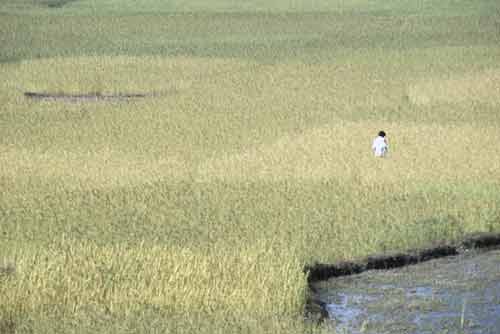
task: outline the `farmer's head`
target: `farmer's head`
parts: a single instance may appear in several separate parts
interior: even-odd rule
[[[385,137],[386,135],[387,134],[383,131],[379,131],[378,135],[381,137]]]

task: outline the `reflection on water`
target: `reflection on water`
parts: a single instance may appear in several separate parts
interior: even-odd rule
[[[484,253],[473,253],[426,262],[421,264],[398,269],[383,271],[370,271],[357,275],[335,278],[325,282],[318,283],[321,299],[327,302],[329,315],[336,329],[334,333],[371,334],[420,334],[447,333],[500,334],[500,251],[491,251]]]

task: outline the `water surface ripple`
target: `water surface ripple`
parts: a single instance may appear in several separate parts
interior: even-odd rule
[[[479,253],[472,252],[387,271],[368,271],[361,274],[336,278],[317,284],[321,299],[327,303],[327,309],[336,333],[369,334],[424,334],[445,333],[500,334],[500,250]]]

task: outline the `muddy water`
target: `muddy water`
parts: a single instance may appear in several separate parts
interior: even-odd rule
[[[470,253],[431,261],[403,268],[384,271],[368,271],[361,274],[336,278],[316,284],[322,301],[326,302],[333,333],[410,334],[458,333],[479,334],[500,334],[500,250],[481,253]]]

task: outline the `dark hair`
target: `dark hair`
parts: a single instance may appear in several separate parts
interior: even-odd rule
[[[387,134],[383,131],[379,131],[378,135],[382,137],[385,137],[386,135]]]

